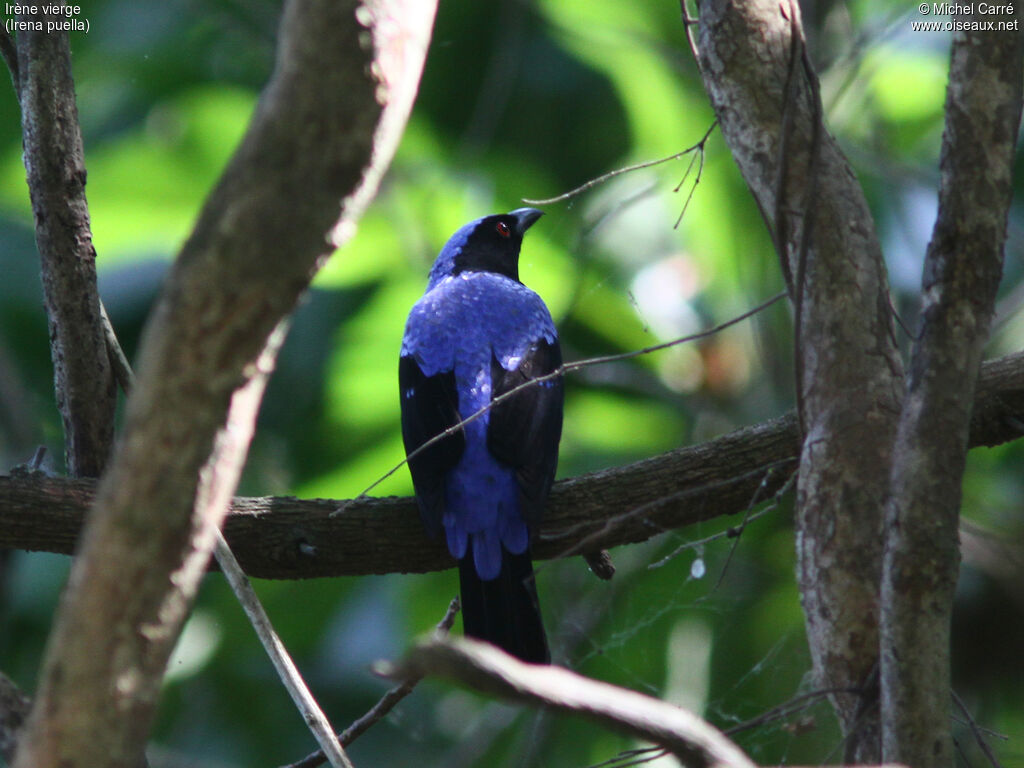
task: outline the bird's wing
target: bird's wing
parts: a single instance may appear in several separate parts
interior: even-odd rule
[[[458,401],[454,371],[442,371],[432,376],[425,376],[413,355],[404,355],[400,359],[399,374],[402,432],[406,453],[410,454],[431,439],[459,422]],[[444,509],[444,476],[457,463],[465,447],[464,431],[460,430],[430,446],[408,460],[422,518],[429,532],[436,536],[442,532],[442,517]]]
[[[527,386],[495,405],[490,413],[488,431],[488,448],[495,457],[516,469],[522,513],[528,523],[534,525],[538,522],[555,475],[562,425],[564,393],[562,377],[555,378]],[[541,338],[529,347],[517,366],[508,371],[495,356],[491,368],[492,399],[496,399],[529,381],[551,373],[562,364],[560,347],[556,338],[550,342]]]

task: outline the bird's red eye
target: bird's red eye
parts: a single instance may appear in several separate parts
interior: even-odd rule
[[[510,237],[511,231],[510,227],[507,223],[503,221],[499,221],[496,225],[496,230],[499,235],[504,238]]]

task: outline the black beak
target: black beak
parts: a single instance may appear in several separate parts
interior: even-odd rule
[[[517,235],[522,236],[530,226],[536,222],[544,213],[536,208],[520,208],[509,213],[508,215],[516,219],[516,225],[515,230]]]

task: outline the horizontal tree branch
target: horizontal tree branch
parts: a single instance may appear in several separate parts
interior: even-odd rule
[[[538,558],[553,558],[646,540],[660,533],[718,517],[746,512],[753,500],[763,500],[779,489],[795,468],[799,449],[795,416],[788,415],[736,431],[700,445],[683,448],[628,465],[560,481],[554,488],[534,553]],[[249,576],[285,579],[442,570],[453,564],[442,543],[425,536],[412,498],[367,498],[345,501],[283,497],[237,497],[224,528],[231,547]],[[93,482],[18,471],[0,478],[0,547],[72,553],[94,492]],[[970,437],[972,447],[997,445],[1024,436],[1024,356],[1021,352],[984,363],[976,397]]]

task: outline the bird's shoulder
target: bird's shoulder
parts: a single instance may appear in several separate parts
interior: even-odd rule
[[[414,355],[425,364],[429,358],[435,363],[427,366],[436,370],[448,369],[454,356],[467,349],[493,349],[501,358],[514,353],[508,346],[517,347],[541,339],[556,342],[557,333],[549,311],[540,296],[522,283],[507,277],[487,272],[464,272],[440,281],[424,294],[410,312],[402,347],[402,355]]]
[[[411,309],[406,330],[432,329],[471,332],[477,329],[485,333],[502,332],[509,329],[520,328],[528,332],[539,328],[544,336],[555,330],[549,311],[539,295],[518,281],[489,272],[465,272],[444,279],[427,291]]]

